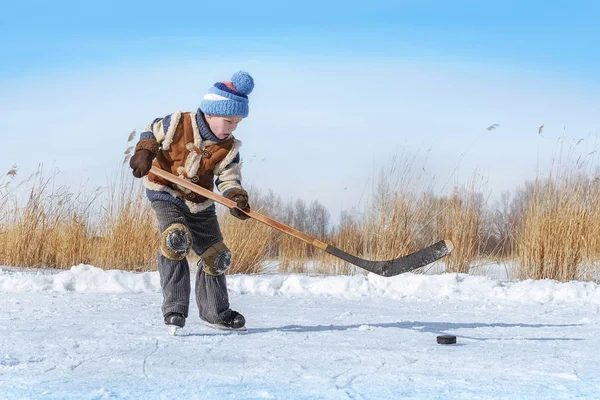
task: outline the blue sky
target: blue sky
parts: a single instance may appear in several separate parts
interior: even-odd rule
[[[166,6],[164,2],[113,1],[93,2],[65,1],[25,1],[4,4],[0,22],[0,32],[4,58],[0,71],[4,77],[40,72],[50,68],[63,68],[72,66],[109,64],[118,60],[169,54],[190,55],[208,50],[223,51],[224,45],[233,51],[251,54],[258,52],[278,53],[282,51],[328,55],[339,53],[358,57],[374,53],[391,57],[429,57],[517,63],[531,68],[536,65],[561,71],[574,71],[598,80],[600,55],[598,48],[600,4],[594,1],[483,1],[479,0],[435,1],[373,1],[354,5],[350,2],[305,1],[291,3],[278,1],[178,2]]]
[[[6,145],[0,151],[1,168],[17,163],[24,175],[40,162],[58,167],[67,181],[76,182],[87,179],[102,184],[107,172],[114,169],[125,146],[123,139],[134,127],[140,131],[147,122],[178,109],[194,110],[208,87],[216,80],[226,80],[239,68],[253,73],[257,84],[252,96],[250,117],[239,127],[238,136],[244,143],[246,180],[251,184],[280,194],[321,200],[334,213],[361,200],[378,167],[384,168],[398,153],[427,164],[428,177],[439,176],[441,181],[457,183],[482,170],[493,193],[516,187],[552,158],[560,136],[568,135],[575,141],[585,137],[581,152],[589,153],[599,127],[600,89],[600,4],[590,1],[421,1],[368,2],[364,3],[308,1],[294,3],[254,1],[242,2],[130,2],[21,1],[4,5],[0,18],[0,116],[5,122]],[[36,144],[30,151],[15,157],[15,149],[26,135]],[[492,133],[484,129],[495,122],[501,127]],[[539,125],[545,124],[544,135],[536,135]],[[317,158],[307,164],[307,155]]]

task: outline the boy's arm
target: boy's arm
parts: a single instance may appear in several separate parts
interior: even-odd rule
[[[242,178],[240,160],[240,156],[238,152],[231,161],[225,160],[228,163],[223,165],[218,164],[213,171],[216,175],[216,179],[215,183],[219,192],[225,197],[229,198],[233,197],[234,193],[238,193],[243,192],[247,195],[246,191],[242,188]]]
[[[152,163],[158,152],[161,144],[165,147],[169,145],[165,140],[169,131],[175,129],[179,118],[179,114],[172,114],[162,118],[158,118],[146,126],[141,134],[138,142],[135,147],[134,153],[130,160],[130,166],[133,170],[133,174],[136,178],[140,178],[148,174],[151,167]]]
[[[238,218],[244,220],[250,218],[250,217],[238,209],[241,209],[247,212],[250,211],[250,207],[248,203],[248,192],[242,187],[241,180],[242,180],[240,158],[239,152],[237,152],[231,161],[226,159],[215,167],[214,172],[217,177],[216,182],[217,189],[221,192],[223,196],[236,202],[238,208],[231,208],[229,213]]]
[[[146,126],[140,136],[139,142],[146,141],[154,141],[158,144],[162,143],[165,138],[164,129],[165,123],[170,124],[170,115],[164,118],[157,118]]]
[[[140,142],[145,141],[154,141],[157,145],[162,145],[163,149],[168,150],[172,141],[181,117],[181,112],[176,112],[166,116],[163,118],[157,118],[152,122],[148,124],[140,135]]]

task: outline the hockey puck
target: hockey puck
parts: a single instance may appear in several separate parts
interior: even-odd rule
[[[439,335],[441,336],[437,336],[437,343],[440,344],[455,344],[456,342],[456,336],[452,335]]]

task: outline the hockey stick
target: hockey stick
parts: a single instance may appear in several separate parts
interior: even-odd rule
[[[427,265],[449,254],[453,249],[453,243],[448,240],[442,240],[434,244],[410,254],[395,259],[384,261],[371,261],[359,258],[321,241],[309,235],[253,210],[246,212],[241,210],[252,218],[280,231],[299,239],[345,261],[381,276],[389,277],[408,272]],[[237,204],[233,201],[193,183],[152,165],[150,172],[157,176],[230,208],[236,208]]]

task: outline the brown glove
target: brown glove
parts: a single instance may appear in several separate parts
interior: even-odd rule
[[[242,189],[233,189],[227,193],[226,197],[233,201],[237,203],[237,208],[230,208],[230,212],[233,216],[242,220],[247,220],[245,219],[251,218],[239,209],[249,212],[250,211],[250,207],[248,203],[248,195],[246,191]]]
[[[130,164],[134,177],[140,178],[148,174],[151,168],[153,160],[158,150],[158,144],[156,140],[152,139],[143,139],[137,144],[134,155],[130,158]]]

